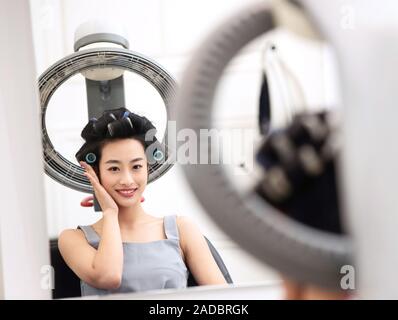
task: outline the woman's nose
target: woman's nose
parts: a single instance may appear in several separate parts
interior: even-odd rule
[[[127,171],[123,173],[120,180],[120,184],[126,185],[130,185],[134,183],[135,181],[132,173],[131,173]]]

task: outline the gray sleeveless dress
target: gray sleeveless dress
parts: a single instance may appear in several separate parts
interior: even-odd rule
[[[124,261],[121,286],[114,290],[106,290],[96,288],[81,280],[81,290],[82,296],[97,295],[103,295],[115,293],[141,292],[148,290],[154,290],[166,288],[185,288],[187,285],[188,271],[180,253],[179,238],[178,230],[176,222],[176,215],[164,216],[164,228],[167,239],[160,240],[142,243],[130,242],[123,242]],[[89,244],[96,249],[98,249],[100,237],[91,226],[78,226],[84,233]]]

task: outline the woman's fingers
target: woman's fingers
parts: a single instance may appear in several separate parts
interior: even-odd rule
[[[99,190],[102,187],[98,180],[93,177],[92,174],[91,174],[86,171],[86,172],[83,174],[87,177],[94,188],[95,190]]]
[[[100,183],[94,171],[91,167],[89,169],[87,163],[86,165],[84,175],[88,178],[92,186],[93,186],[94,192],[97,198],[98,198],[102,197],[99,195],[108,194]]]
[[[82,161],[81,163],[80,161],[81,166],[85,169],[84,175],[88,178],[90,182],[93,187],[94,193],[103,211],[110,209],[117,212],[118,211],[118,207],[116,203],[112,197],[110,196],[106,190],[101,184],[95,172],[91,166]]]
[[[94,170],[91,166],[86,163],[82,161],[80,161],[80,165],[85,169],[85,175],[90,181],[90,182],[94,188],[94,189],[98,189],[102,188],[102,187],[96,174]]]
[[[94,170],[90,165],[85,162],[81,161],[80,163],[81,165],[86,171],[88,173],[92,176],[93,179],[99,183],[99,180]]]
[[[99,181],[99,180],[91,166],[87,165],[86,163],[81,161],[80,163],[81,165],[85,170],[84,174],[89,180],[94,189],[94,192],[97,193],[103,188]]]

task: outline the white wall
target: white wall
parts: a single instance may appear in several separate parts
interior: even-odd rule
[[[104,0],[31,0],[36,59],[38,75],[59,59],[73,52],[73,38],[76,27],[81,23],[93,18],[115,19],[124,23],[129,33],[130,49],[151,57],[160,63],[179,80],[191,54],[202,38],[216,25],[243,5],[254,1],[225,0],[221,1],[205,0],[198,1],[170,0],[125,1],[121,0],[108,1]],[[333,68],[325,46],[300,40],[281,30],[245,48],[228,69],[216,98],[218,109],[216,115],[220,127],[254,128],[257,124],[257,113],[263,49],[265,40],[273,40],[277,45],[281,58],[303,86],[305,97],[310,106],[334,105],[337,100],[335,91],[331,81]],[[269,280],[277,277],[273,271],[245,253],[211,221],[190,191],[179,167],[175,167],[163,177],[148,187],[144,207],[150,214],[159,215],[175,213],[192,217],[220,251],[234,279],[238,282],[245,282]],[[86,107],[84,87],[82,77],[74,77],[56,93],[48,109],[48,123],[50,135],[57,150],[71,159],[81,144],[80,131],[86,121]],[[78,224],[89,224],[100,217],[93,210],[79,207],[79,202],[86,195],[66,188],[45,177],[49,231],[51,237],[55,237],[63,228],[74,228]],[[161,105],[161,101],[147,89],[134,91],[127,101],[132,103],[132,111],[149,112],[149,119],[154,118],[150,106]],[[272,99],[276,106],[281,103],[278,85],[272,85]],[[133,86],[137,80],[131,80],[126,86]],[[157,125],[163,123],[159,116]]]
[[[42,156],[39,118],[38,95],[35,83],[35,65],[33,55],[33,44],[31,31],[29,6],[27,2],[22,0],[1,2],[0,19],[0,37],[5,45],[1,47],[0,54],[0,144],[1,150],[0,165],[2,172],[0,190],[0,299],[45,299],[50,298],[50,284],[48,275],[49,257],[44,198],[41,154]]]

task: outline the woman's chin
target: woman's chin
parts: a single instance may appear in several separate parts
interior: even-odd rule
[[[139,198],[138,199],[136,195],[134,197],[130,198],[120,199],[120,196],[116,201],[119,207],[130,207],[136,205],[138,203],[140,203]]]

